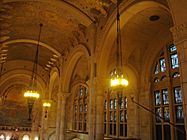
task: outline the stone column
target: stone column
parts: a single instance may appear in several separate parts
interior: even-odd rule
[[[139,103],[138,91],[137,90],[131,91],[128,92],[128,89],[127,91],[123,90],[125,91],[123,92],[127,92],[127,116],[128,116],[127,119],[127,137],[132,138],[139,137],[138,130],[139,132],[139,126],[138,122],[139,116],[138,112],[139,106],[132,102],[131,97],[132,97],[135,99],[133,100]],[[143,109],[142,112],[144,111]]]
[[[88,83],[87,83],[89,87],[89,96],[88,117],[88,139],[91,140],[95,140],[95,120],[96,122],[95,113],[96,109],[95,108],[96,90],[95,89],[94,80],[96,76],[96,65],[95,61],[96,55],[95,57],[96,40],[96,28],[95,24],[91,24],[88,29],[87,31],[87,35],[89,38],[88,46],[90,46],[91,56],[89,57],[90,73],[90,78]]]
[[[89,105],[88,110],[89,108],[88,114],[88,118],[89,116],[88,121],[88,134],[89,140],[94,140],[95,138],[95,134],[94,136],[95,132],[95,91],[93,86],[94,85],[89,82]]]
[[[60,56],[58,64],[59,70],[59,79],[58,84],[59,82],[58,86],[59,84],[58,95],[57,107],[57,111],[56,126],[56,133],[55,140],[60,140],[60,132],[61,118],[61,110],[62,104],[61,106],[62,102],[62,94],[63,96],[62,89],[62,76],[63,78],[62,73],[63,66],[62,68],[63,64],[63,58],[61,57]]]
[[[179,61],[180,67],[179,66],[180,71],[181,85],[182,92],[183,98],[183,105],[184,117],[185,129],[187,133],[187,22],[177,26],[173,27],[171,30],[173,34],[175,44],[177,47],[177,49],[179,57]],[[187,140],[187,136],[186,134],[186,138]]]
[[[102,82],[97,80],[97,84],[96,91],[97,92],[96,99],[96,114],[95,112],[96,118],[96,133],[95,135],[96,139],[94,140],[104,140],[104,94],[105,92],[104,87],[100,86],[104,83],[102,83],[103,81]]]
[[[104,140],[104,96],[102,95],[98,95],[96,98],[96,140]],[[104,94],[104,91],[103,92]]]
[[[65,113],[66,115],[66,97],[64,94],[61,99],[61,106],[60,111],[61,109],[60,120],[60,127],[59,136],[59,140],[65,140],[66,126],[66,120],[65,115],[66,117]]]
[[[61,101],[62,103],[61,96],[61,92],[59,92],[58,95],[57,108],[57,112],[56,125],[56,138],[54,139],[59,140],[60,132],[60,126],[61,112]]]
[[[153,114],[140,107],[139,108],[139,112],[140,122],[139,120],[140,125],[139,130],[140,128],[140,138],[143,140],[152,140],[154,132],[152,128],[153,127],[153,123],[152,118],[153,118]],[[152,110],[151,106],[152,102],[152,100],[150,100],[151,90],[149,85],[146,86],[148,87],[145,87],[140,90],[139,97],[139,103],[144,106],[151,110]]]

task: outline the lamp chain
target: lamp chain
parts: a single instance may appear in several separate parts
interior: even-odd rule
[[[119,0],[117,0],[117,68],[118,66],[121,70],[122,66],[122,55],[121,40],[121,36],[120,25],[120,21],[119,6]]]
[[[37,47],[36,54],[34,60],[34,64],[33,69],[32,73],[33,71],[31,79],[31,84],[30,82],[31,88],[35,89],[33,88],[35,88],[36,91],[37,86],[37,82],[36,84],[37,78],[37,66],[39,59],[38,61],[39,57],[38,54],[39,56],[39,45],[41,34],[41,29],[43,25],[44,24],[40,24],[40,28],[39,33]]]

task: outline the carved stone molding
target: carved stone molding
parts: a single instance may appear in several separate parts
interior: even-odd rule
[[[173,35],[174,41],[176,44],[177,44],[184,41],[185,40],[187,40],[187,22],[180,25],[176,26],[175,26],[170,29]]]

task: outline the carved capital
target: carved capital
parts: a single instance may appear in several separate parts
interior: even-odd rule
[[[176,44],[177,44],[184,41],[185,40],[187,40],[187,22],[184,23],[180,25],[176,26],[175,26],[170,29],[173,35],[174,41]]]

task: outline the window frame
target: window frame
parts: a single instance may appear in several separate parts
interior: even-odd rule
[[[152,87],[153,107],[153,111],[154,109],[156,114],[156,109],[160,108],[161,110],[161,117],[164,117],[164,108],[168,108],[170,113],[170,122],[174,122],[174,125],[178,126],[179,125],[184,125],[184,124],[176,122],[176,106],[182,106],[182,103],[178,105],[178,104],[175,103],[175,97],[174,88],[176,87],[180,87],[180,79],[179,67],[177,67],[173,68],[172,65],[171,55],[173,54],[177,54],[177,50],[170,52],[170,47],[174,46],[173,45],[173,44],[170,45],[162,48],[161,53],[159,54],[163,54],[157,57],[155,63],[154,68],[152,71],[152,75],[151,79],[152,83]],[[157,130],[158,126],[162,126],[159,128],[161,129],[162,140],[164,140],[165,137],[175,137],[176,140],[177,138],[177,132],[174,127],[175,126],[171,126],[166,135],[166,132],[165,134],[166,127],[168,128],[167,124],[168,125],[167,121],[169,120],[163,120],[157,121],[157,117],[154,117],[153,122],[153,126],[155,134],[154,139],[156,139],[156,134],[159,134],[158,136],[161,134],[155,132],[160,131],[160,130]],[[158,65],[160,65],[159,61],[163,58],[165,59],[166,70],[164,72],[159,69],[159,73],[155,73],[155,67]],[[168,91],[168,94],[169,104],[164,104],[163,99],[163,92],[161,92],[165,89],[169,90]],[[155,102],[155,91],[159,91],[160,92],[160,96],[161,104],[156,105]],[[176,74],[177,72],[179,75],[179,76],[175,77],[172,75]],[[156,77],[158,79],[162,79],[157,82],[155,82]],[[170,134],[170,136],[168,135],[169,131],[170,133],[174,132],[176,134]],[[163,79],[162,81],[163,77],[165,77],[164,80]],[[179,62],[179,58],[177,58],[178,60]]]

